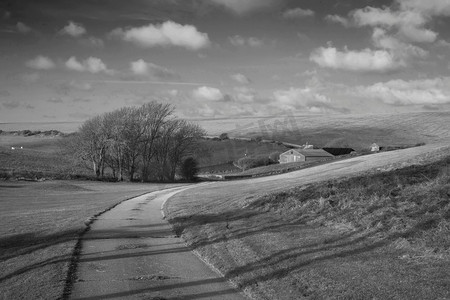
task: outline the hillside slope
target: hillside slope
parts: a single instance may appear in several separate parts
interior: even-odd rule
[[[366,299],[370,298],[387,299],[427,299],[448,298],[450,294],[450,254],[449,233],[450,206],[449,159],[443,159],[449,155],[449,145],[429,145],[420,147],[360,157],[277,176],[232,182],[216,183],[193,189],[170,200],[167,207],[170,219],[176,229],[199,253],[239,286],[257,299],[332,299],[341,298]]]
[[[418,113],[387,114],[349,115],[325,115],[289,116],[258,118],[249,118],[199,121],[200,125],[204,127],[210,134],[219,134],[223,132],[228,132],[230,136],[241,137],[255,137],[260,136],[267,139],[271,139],[300,144],[309,143],[320,147],[349,146],[355,149],[367,148],[371,144],[375,142],[382,146],[393,145],[414,145],[418,143],[432,143],[450,140],[450,112],[420,112]]]

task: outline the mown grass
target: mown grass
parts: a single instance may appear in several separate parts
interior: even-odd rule
[[[295,187],[262,195],[257,190],[268,191],[262,184],[251,192],[245,181],[228,183],[235,190],[226,192],[216,186],[178,195],[169,204],[170,218],[177,231],[198,251],[241,288],[251,293],[258,299],[442,299],[450,297],[450,157],[431,163],[427,163],[384,172],[374,171],[357,176],[303,184],[300,180]],[[276,186],[271,181],[268,186]]]
[[[91,217],[113,206],[121,201],[134,196],[173,186],[162,184],[139,184],[90,182],[76,181],[57,181],[35,182],[0,181],[0,299],[57,299],[62,296],[72,252],[80,234],[86,227],[85,221]]]

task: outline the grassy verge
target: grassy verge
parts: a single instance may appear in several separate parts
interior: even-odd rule
[[[225,194],[219,188],[217,193],[212,189],[194,190],[188,195],[183,194],[176,196],[169,216],[177,231],[200,253],[240,287],[260,299],[444,299],[450,296],[450,160],[446,158],[437,162],[385,172],[374,172],[350,178],[298,186],[284,191],[262,195],[233,193]]]
[[[85,229],[85,221],[96,214],[105,210],[125,199],[145,193],[166,188],[172,186],[163,184],[139,184],[60,181],[36,182],[14,182],[0,181],[0,249],[0,299],[56,299],[62,296],[71,257],[80,233]]]

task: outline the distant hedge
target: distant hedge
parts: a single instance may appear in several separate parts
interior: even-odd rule
[[[237,161],[237,165],[242,169],[245,170],[258,167],[265,166],[272,164],[273,164],[273,162],[269,157],[265,156],[255,156],[251,157],[245,157],[241,158]]]

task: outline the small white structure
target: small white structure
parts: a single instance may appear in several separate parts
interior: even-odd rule
[[[379,145],[378,145],[375,143],[374,142],[371,146],[371,152],[376,152],[380,151],[380,149]]]
[[[314,146],[309,144],[308,143],[307,141],[305,145],[303,145],[303,149],[314,149]]]

